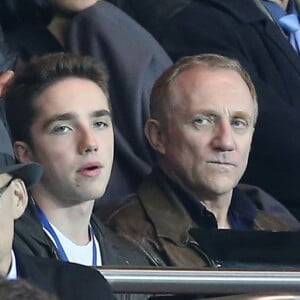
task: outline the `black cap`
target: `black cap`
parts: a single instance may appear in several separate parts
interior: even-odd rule
[[[12,146],[11,141],[6,128],[5,127],[2,120],[0,118],[0,174],[7,173],[14,177],[22,179],[28,189],[30,188],[40,180],[42,173],[42,168],[39,164],[35,163],[21,164],[16,162]]]

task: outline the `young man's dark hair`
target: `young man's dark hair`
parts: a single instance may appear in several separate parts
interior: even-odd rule
[[[65,78],[72,77],[76,77],[90,80],[99,86],[108,99],[108,75],[106,69],[101,63],[90,57],[80,57],[75,54],[58,53],[46,55],[40,58],[35,58],[29,63],[24,65],[16,72],[14,80],[14,88],[9,90],[6,96],[5,108],[7,117],[14,139],[26,142],[31,144],[30,129],[36,114],[35,104],[40,94],[48,87]]]

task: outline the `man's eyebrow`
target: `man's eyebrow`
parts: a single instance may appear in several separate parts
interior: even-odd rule
[[[52,123],[59,121],[70,121],[75,120],[78,116],[77,114],[73,113],[66,113],[62,114],[58,114],[54,115],[45,122],[43,128],[45,129],[49,127]],[[111,117],[111,112],[105,109],[103,109],[101,110],[94,111],[88,115],[90,115],[90,117],[98,117],[107,116]]]
[[[216,110],[210,109],[201,109],[196,112],[198,113],[195,113],[195,116],[204,115],[209,116],[213,116],[218,115],[218,112]]]
[[[76,118],[76,114],[72,113],[67,113],[63,114],[58,114],[54,115],[45,122],[43,128],[47,128],[48,126],[54,122],[59,121],[70,121],[75,119]]]
[[[204,115],[216,115],[216,116],[220,114],[220,112],[216,110],[212,109],[201,109],[196,113],[199,115],[203,114]],[[230,112],[230,116],[236,117],[237,116],[243,117],[247,117],[251,118],[251,116],[248,112],[241,110],[236,110],[238,111],[234,111]]]
[[[237,111],[233,113],[232,116],[233,117],[242,118],[246,118],[250,120],[254,118],[252,115],[247,112],[243,111]]]
[[[103,110],[98,110],[91,113],[90,114],[91,117],[98,117],[107,116],[111,117],[111,112],[105,109],[101,109]]]

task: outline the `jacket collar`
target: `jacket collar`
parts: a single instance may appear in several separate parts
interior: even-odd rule
[[[179,195],[185,195],[185,198],[193,198],[186,191],[182,191],[179,186],[176,192],[176,186],[160,169],[155,168],[150,175],[148,175],[140,187],[137,193],[146,212],[155,227],[158,237],[161,237],[170,239],[177,244],[181,245],[194,240],[188,233],[189,229],[198,226],[193,220],[188,210],[181,200]],[[234,219],[239,221],[242,225],[244,229],[253,229],[255,218],[256,218],[257,210],[256,206],[246,193],[238,187],[233,190],[232,201],[229,210],[229,212]],[[187,201],[191,201],[194,199],[187,199]],[[201,214],[201,207],[199,207],[199,211]],[[176,224],[176,228],[174,228],[174,224]]]
[[[177,244],[186,244],[189,240],[194,240],[188,233],[189,229],[196,226],[176,194],[170,187],[167,182],[164,175],[160,170],[155,168],[150,175],[147,176],[141,185],[137,192],[143,206],[148,216],[153,222],[158,237],[167,238],[172,240]],[[174,228],[174,224],[176,224],[176,228]]]
[[[254,0],[243,0],[245,1],[237,0],[228,0],[224,1],[214,0],[210,0],[211,4],[230,14],[235,18],[241,22],[244,23],[252,23],[265,20],[266,19],[266,15],[259,9],[257,9],[257,6]],[[202,1],[200,0],[195,0],[198,1]]]

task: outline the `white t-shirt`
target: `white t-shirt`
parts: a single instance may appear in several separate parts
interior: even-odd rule
[[[76,244],[69,239],[57,229],[54,225],[50,223],[58,238],[69,261],[70,262],[76,263],[88,266],[93,266],[93,241],[95,241],[97,259],[96,260],[96,265],[101,267],[102,261],[101,254],[99,244],[95,236],[94,239],[91,238],[89,243],[85,245],[81,246]],[[56,246],[57,247],[55,241],[49,232],[44,227],[44,230],[48,235]]]
[[[15,256],[13,250],[11,252],[12,259],[10,269],[8,274],[6,278],[6,279],[11,280],[16,279],[17,277],[17,272],[16,261]]]

